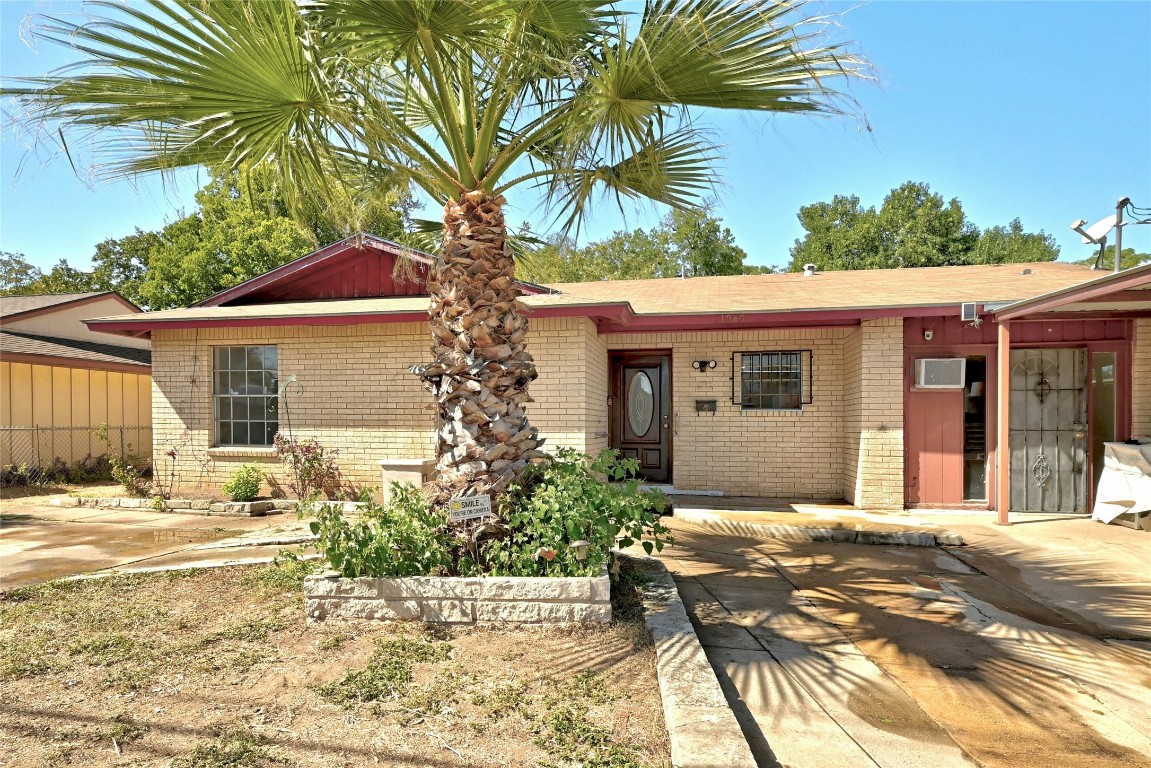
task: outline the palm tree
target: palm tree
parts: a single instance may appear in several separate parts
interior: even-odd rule
[[[295,195],[321,196],[336,208],[366,176],[398,174],[444,206],[441,250],[429,282],[432,361],[412,368],[438,403],[438,480],[441,498],[503,491],[527,463],[542,459],[541,440],[525,415],[529,383],[536,377],[504,214],[505,192],[524,185],[537,187],[561,226],[574,226],[595,196],[649,200],[687,209],[712,188],[716,150],[696,121],[705,109],[840,114],[852,103],[827,83],[866,75],[863,60],[824,40],[823,18],[806,14],[803,1],[650,0],[641,11],[626,12],[595,0],[149,0],[141,5],[94,2],[107,16],[77,24],[48,17],[37,35],[77,50],[87,57],[75,65],[5,90],[52,136],[89,132],[100,172],[111,177],[200,165],[237,168],[270,162]]]

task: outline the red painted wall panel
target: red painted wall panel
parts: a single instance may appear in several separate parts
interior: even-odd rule
[[[948,504],[963,502],[963,390],[924,391],[914,389],[907,393],[906,403],[908,427],[905,434],[907,463],[906,484],[907,502]]]

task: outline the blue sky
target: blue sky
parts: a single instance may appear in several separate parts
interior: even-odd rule
[[[1019,217],[1030,232],[1042,229],[1055,237],[1066,260],[1093,254],[1068,227],[1076,219],[1098,220],[1113,212],[1116,199],[1127,195],[1138,205],[1151,208],[1151,2],[902,2],[879,0],[866,4],[826,3],[828,10],[845,11],[839,35],[852,40],[874,65],[879,85],[857,84],[853,89],[871,127],[869,133],[858,120],[708,115],[725,149],[718,213],[756,264],[785,264],[793,241],[803,233],[795,217],[800,206],[842,194],[857,194],[865,205],[878,205],[889,190],[907,180],[924,181],[946,198],[958,197],[974,223],[985,228]],[[191,172],[167,183],[157,179],[94,185],[77,176],[66,158],[27,153],[30,139],[11,129],[7,103],[0,153],[0,250],[21,252],[43,268],[62,258],[86,267],[96,242],[142,229],[154,229],[193,206],[192,195],[202,178]],[[67,54],[44,44],[31,49],[22,42],[22,26],[28,13],[69,11],[75,3],[0,1],[0,72],[5,77],[42,73],[68,60]],[[621,217],[614,204],[604,204],[587,223],[583,239],[603,237],[617,229],[652,225],[662,212],[644,207]],[[1123,243],[1151,253],[1151,225],[1127,227]],[[509,218],[514,222],[540,218],[530,197],[513,197]]]

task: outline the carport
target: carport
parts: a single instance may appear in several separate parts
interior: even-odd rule
[[[1088,490],[1092,493],[1102,467],[1102,444],[1151,433],[1151,321],[1151,263],[1029,299],[993,308],[998,330],[996,351],[997,380],[996,444],[1010,449],[996,451],[995,476],[997,522],[1003,525],[1010,524],[1010,512],[1018,507],[1022,472],[1012,473],[1012,461],[1028,461],[1028,468],[1041,490],[1058,468],[1059,458],[1050,459],[1041,448],[1032,464],[1030,452],[1012,439],[1012,430],[1021,420],[1012,420],[1012,408],[1022,409],[1030,403],[1028,395],[1012,385],[1030,372],[1020,370],[1018,341],[1013,355],[1013,337],[1034,336],[1034,324],[1069,319],[1114,320],[1129,321],[1133,329],[1125,343],[1088,348],[1090,357],[1086,367],[1092,376],[1089,395],[1081,408],[1086,408],[1085,421],[1072,415],[1072,440],[1090,443],[1084,447],[1087,464],[1090,468]],[[1033,392],[1040,405],[1060,388],[1041,370],[1034,374]]]

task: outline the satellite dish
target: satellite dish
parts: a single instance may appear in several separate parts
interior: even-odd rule
[[[1100,244],[1101,242],[1115,225],[1116,221],[1116,215],[1111,215],[1097,222],[1087,229],[1083,234],[1082,241],[1085,244]]]

